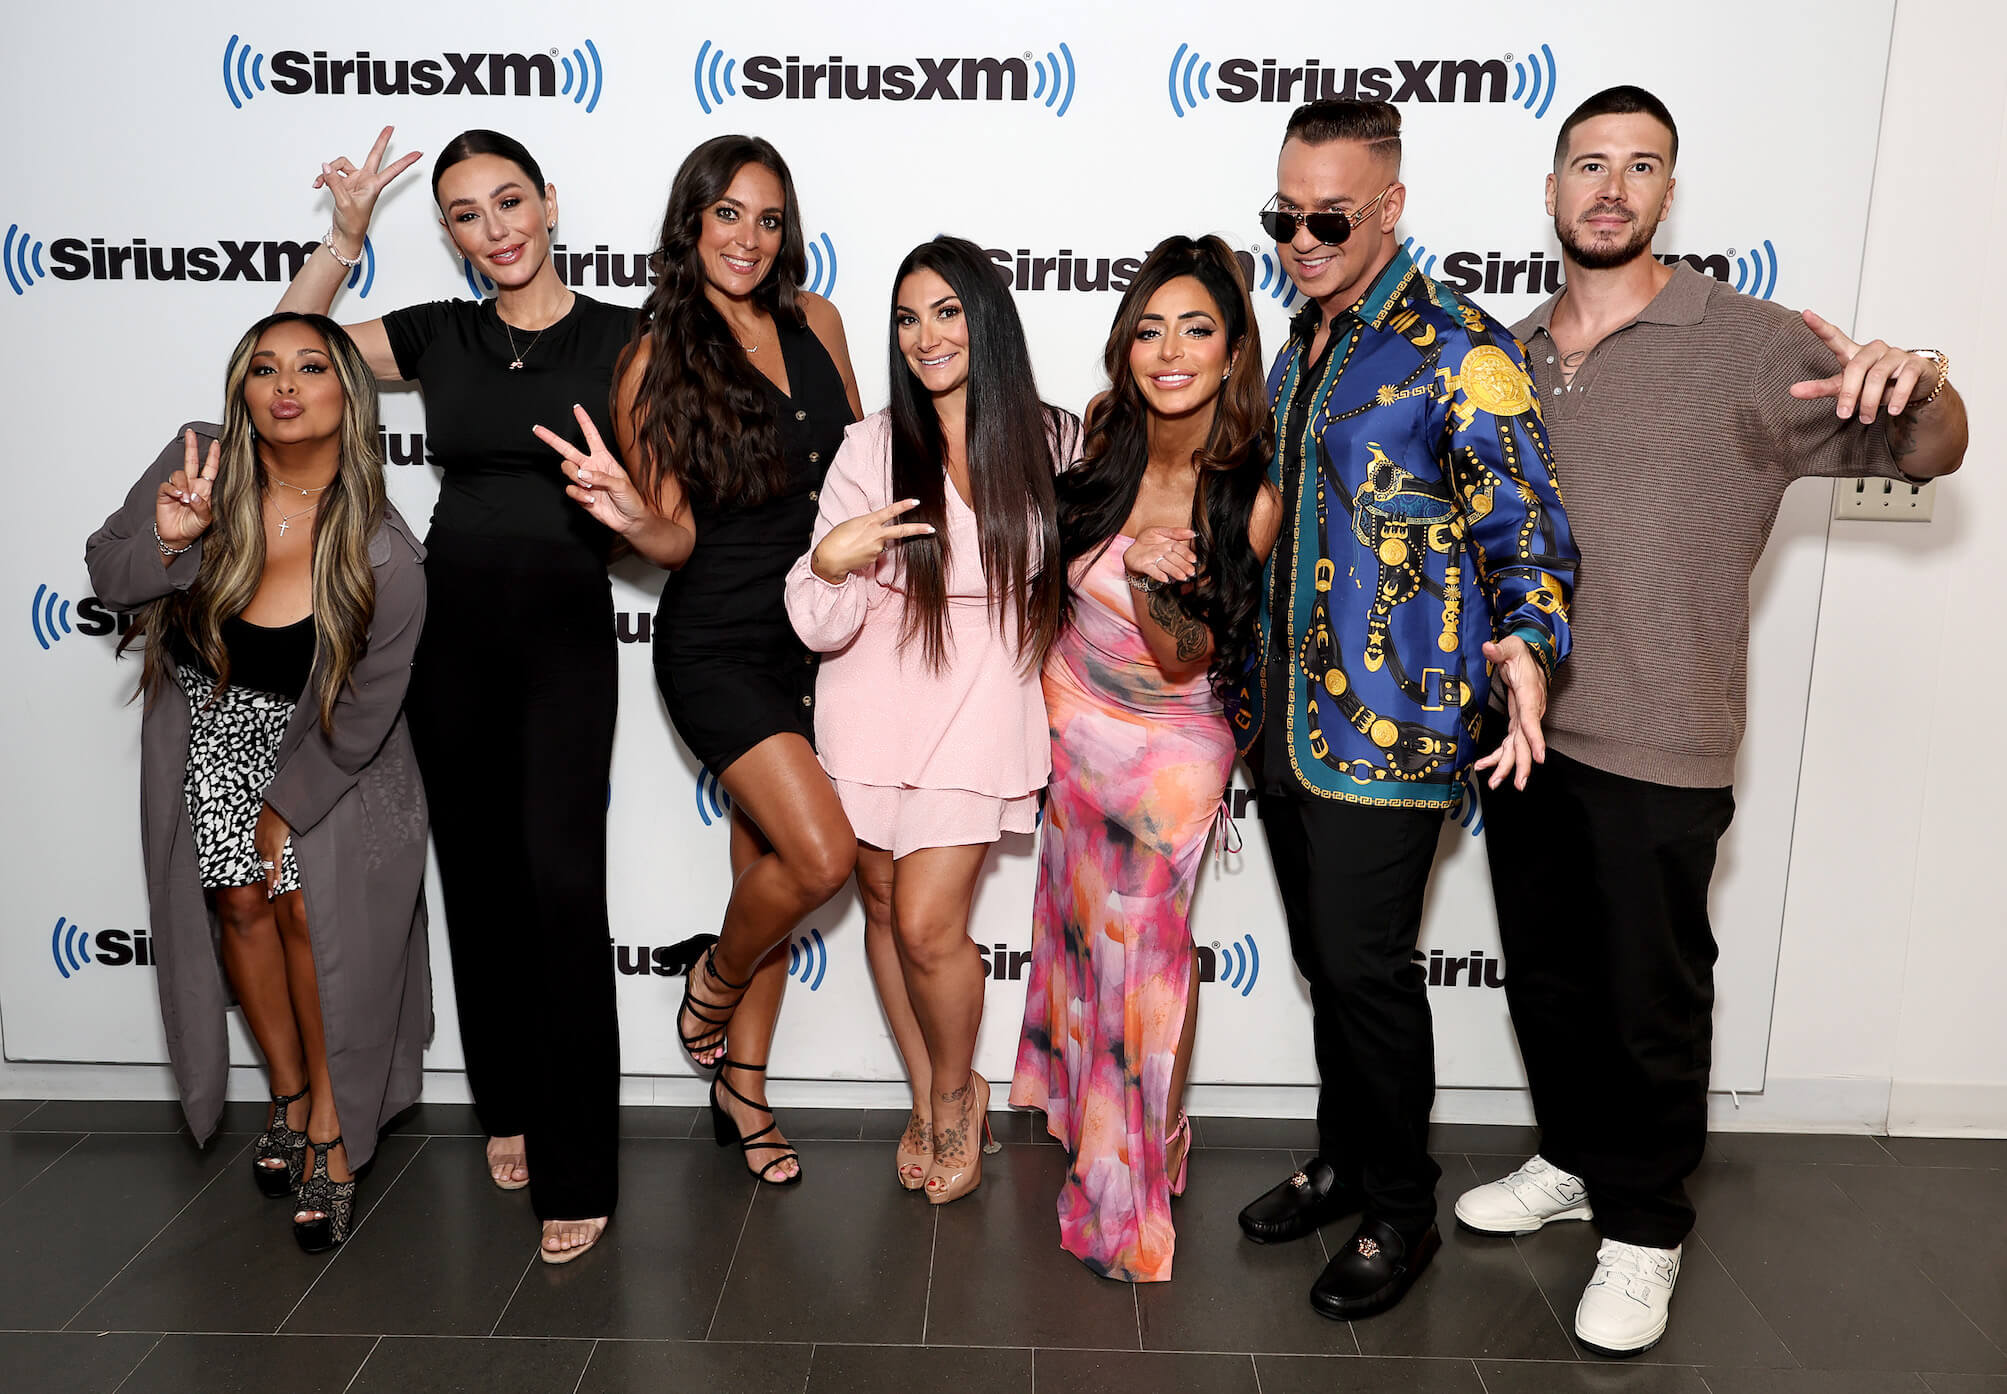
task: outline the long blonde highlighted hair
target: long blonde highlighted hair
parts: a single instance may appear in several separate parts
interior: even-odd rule
[[[217,680],[211,700],[229,686],[229,656],[220,631],[225,620],[242,614],[261,586],[266,560],[263,498],[267,479],[243,396],[252,356],[261,337],[276,325],[299,321],[320,334],[344,396],[336,474],[314,515],[311,584],[316,645],[312,689],[323,732],[331,730],[335,704],[365,650],[376,598],[369,548],[387,510],[375,380],[360,350],[341,327],[323,315],[279,312],[251,325],[233,352],[226,377],[220,463],[195,584],[145,605],[119,647],[146,636],[140,690],[151,695],[165,679],[167,645],[178,633]]]

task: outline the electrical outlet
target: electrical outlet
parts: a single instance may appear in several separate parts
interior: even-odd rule
[[[1833,518],[1852,520],[1926,522],[1931,520],[1937,484],[1935,480],[1919,485],[1907,481],[1881,478],[1839,479],[1835,485]]]

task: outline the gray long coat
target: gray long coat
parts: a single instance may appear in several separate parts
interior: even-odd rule
[[[380,1124],[419,1098],[422,1056],[433,1026],[424,893],[427,823],[424,795],[401,705],[426,609],[421,547],[393,507],[369,548],[377,596],[366,651],[335,707],[331,737],[322,734],[312,683],[283,736],[266,800],[290,825],[316,965],[330,1072],[350,1162],[359,1166],[373,1154]],[[227,1012],[233,1000],[217,949],[218,931],[200,882],[183,786],[190,738],[190,710],[181,686],[170,678],[147,700],[142,726],[142,840],[163,1023],[186,1119],[198,1142],[207,1142],[220,1120],[228,1074]],[[85,548],[93,591],[110,607],[129,610],[195,582],[202,543],[164,566],[153,531],[157,490],[184,461],[179,432]],[[203,454],[219,427],[191,422]]]

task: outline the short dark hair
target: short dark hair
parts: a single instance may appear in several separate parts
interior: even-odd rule
[[[542,200],[546,182],[536,161],[522,144],[511,137],[495,131],[477,128],[464,131],[449,142],[436,159],[431,178],[432,189],[436,204],[441,178],[447,169],[468,159],[483,155],[495,155],[515,163],[526,174],[536,197]]]
[[[1560,127],[1555,148],[1554,161],[1557,171],[1565,161],[1572,131],[1581,123],[1602,116],[1620,114],[1645,114],[1665,126],[1670,135],[1671,147],[1668,153],[1668,169],[1676,165],[1679,141],[1676,124],[1668,108],[1651,92],[1635,85],[1620,85],[1605,89],[1587,98],[1566,119]]]
[[[1342,140],[1366,143],[1374,155],[1391,159],[1398,170],[1402,152],[1400,111],[1390,103],[1326,98],[1297,107],[1289,119],[1284,140],[1297,139],[1311,146]]]

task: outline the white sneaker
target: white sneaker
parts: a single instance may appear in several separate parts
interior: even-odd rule
[[[1576,1313],[1575,1332],[1581,1343],[1596,1354],[1621,1358],[1642,1353],[1660,1341],[1668,1322],[1669,1307],[1680,1265],[1682,1249],[1648,1248],[1605,1239],[1599,1247],[1597,1271],[1586,1287]]]
[[[1469,1229],[1491,1235],[1517,1235],[1535,1232],[1551,1221],[1592,1219],[1585,1183],[1536,1155],[1521,1167],[1500,1180],[1481,1185],[1461,1194],[1454,1208],[1456,1219]]]

